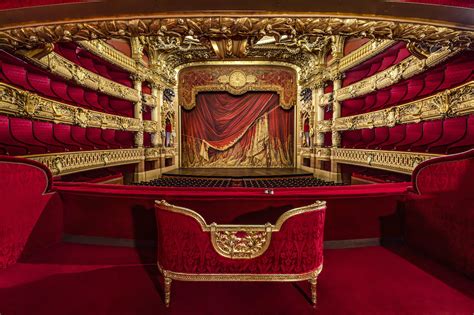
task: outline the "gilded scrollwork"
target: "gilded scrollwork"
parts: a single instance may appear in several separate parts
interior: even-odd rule
[[[0,83],[0,113],[10,114],[17,116],[54,122],[55,123],[74,124],[83,127],[93,127],[105,129],[114,129],[130,131],[136,131],[142,128],[139,119],[131,118],[94,111],[62,103],[41,97],[31,92],[21,90],[17,88],[4,83]]]
[[[49,154],[24,156],[28,158],[44,164],[49,168],[54,175],[64,175],[107,166],[111,166],[134,163],[140,162],[144,160],[144,150],[139,148],[133,149],[103,150],[71,152],[66,152]]]
[[[348,116],[336,119],[334,125],[335,130],[340,131],[346,130],[370,128],[387,126],[392,127],[398,124],[412,123],[429,120],[464,115],[469,114],[474,112],[474,80],[458,87],[438,93],[434,95],[419,100],[380,110],[353,116]]]
[[[411,174],[414,168],[420,163],[429,159],[440,156],[439,154],[434,154],[410,152],[392,151],[374,150],[354,149],[332,148],[331,151],[331,160],[339,163],[366,166],[407,174]]]
[[[403,79],[407,79],[426,70],[428,68],[436,65],[459,52],[459,50],[442,49],[432,54],[426,59],[418,59],[417,57],[411,56],[392,66],[385,70],[375,74],[372,76],[345,87],[338,90],[337,99],[339,101],[343,101],[347,99],[358,97],[392,85]]]
[[[52,72],[52,73],[61,77],[67,80],[72,80],[79,85],[83,86],[90,89],[102,92],[111,96],[135,102],[139,100],[137,90],[126,86],[108,79],[90,71],[77,65],[56,53],[53,52],[40,59],[28,58],[28,60],[37,65]]]

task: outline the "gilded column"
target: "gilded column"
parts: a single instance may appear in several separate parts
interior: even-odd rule
[[[332,147],[336,148],[340,147],[341,141],[340,133],[334,130],[335,120],[341,117],[341,105],[339,101],[337,101],[337,91],[341,88],[343,75],[339,70],[339,62],[343,55],[344,49],[344,45],[345,37],[337,35],[335,36],[331,36],[331,54],[333,58],[332,62],[337,64],[336,65],[337,72],[331,74],[333,82],[333,107],[332,126]]]
[[[152,134],[152,143],[153,147],[157,147],[161,146],[162,142],[161,131],[162,126],[161,121],[161,111],[163,103],[163,87],[155,83],[151,83],[151,92],[154,97],[155,101],[155,105],[151,111],[151,121],[157,122],[158,130]]]
[[[320,122],[324,120],[324,106],[321,105],[321,99],[324,93],[324,83],[320,82],[312,89],[313,95],[313,107],[315,110],[315,117],[314,121],[316,122],[315,124],[316,130],[315,134],[316,140],[315,142],[317,147],[323,147],[324,145],[324,133],[319,131],[319,126]]]
[[[142,96],[142,90],[143,78],[142,78],[138,75],[132,75],[133,82],[134,86],[134,89],[137,90],[138,96],[138,100],[134,105],[134,118],[136,118],[140,120],[141,124],[141,129],[135,133],[135,146],[139,148],[143,148],[143,140],[144,136],[143,131],[144,133],[143,122],[143,117],[142,113],[143,109]]]

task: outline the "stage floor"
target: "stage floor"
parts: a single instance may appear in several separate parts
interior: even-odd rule
[[[264,178],[287,177],[291,177],[312,176],[311,172],[304,171],[300,169],[292,168],[180,168],[161,174],[165,177],[174,177],[178,176],[185,177],[195,177],[218,178],[233,178],[237,179],[252,178]]]

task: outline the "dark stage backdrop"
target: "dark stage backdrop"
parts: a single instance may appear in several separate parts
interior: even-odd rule
[[[235,96],[225,92],[207,92],[197,94],[196,107],[189,111],[182,109],[182,167],[293,167],[293,153],[294,109],[286,110],[279,105],[279,95],[271,92],[249,92],[243,95]]]

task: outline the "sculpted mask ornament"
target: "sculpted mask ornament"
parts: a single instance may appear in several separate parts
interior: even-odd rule
[[[88,120],[89,120],[87,112],[85,110],[78,108],[76,112],[75,118],[75,122],[81,126],[82,127],[87,127]]]
[[[24,106],[24,111],[25,111],[27,115],[32,116],[34,115],[39,104],[39,98],[36,96],[32,94],[27,93],[26,96],[26,100]]]

